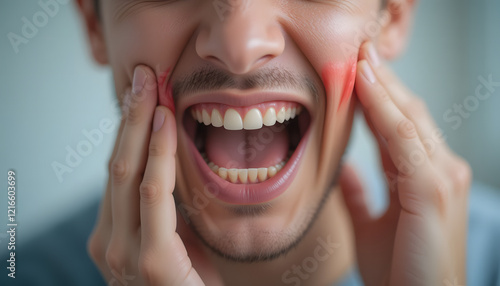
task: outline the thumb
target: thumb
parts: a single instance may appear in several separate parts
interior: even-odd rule
[[[360,180],[353,167],[349,164],[345,164],[342,168],[339,181],[345,203],[350,214],[352,222],[355,228],[362,223],[370,221],[371,217],[365,194]]]

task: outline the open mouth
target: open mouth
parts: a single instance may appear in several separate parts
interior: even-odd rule
[[[191,142],[191,147],[198,166],[204,178],[207,183],[213,182],[218,187],[212,192],[220,199],[231,204],[252,204],[266,202],[278,196],[285,191],[295,176],[310,125],[310,115],[307,109],[300,103],[291,101],[277,100],[245,106],[239,106],[207,102],[193,104],[187,108],[183,118],[184,128]]]

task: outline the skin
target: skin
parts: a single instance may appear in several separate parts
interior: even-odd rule
[[[100,7],[101,18],[97,17],[91,0],[79,0],[78,4],[88,33],[91,50],[97,62],[110,65],[113,71],[116,92],[125,110],[109,165],[110,178],[102,201],[99,219],[89,240],[89,253],[107,281],[124,271],[135,278],[128,285],[295,285],[283,276],[288,271],[303,285],[325,285],[338,281],[357,261],[365,285],[440,285],[445,279],[465,284],[466,205],[471,173],[467,163],[453,153],[435,132],[436,127],[424,104],[404,86],[381,60],[395,57],[402,51],[409,28],[414,4],[411,0],[389,1],[386,13],[380,13],[381,3],[373,0],[343,1],[290,1],[283,5],[276,1],[231,1],[232,9],[219,17],[211,1],[103,1]],[[238,81],[277,67],[308,79],[319,90],[316,95],[305,92],[300,86],[267,88],[256,86],[251,91],[275,91],[294,93],[312,112],[311,133],[301,166],[294,182],[283,195],[268,203],[263,211],[247,214],[212,197],[205,197],[207,203],[182,218],[176,210],[176,202],[193,207],[204,186],[197,174],[186,143],[188,139],[182,131],[182,112],[190,100],[202,93],[171,94],[171,87],[194,71],[207,66],[226,73]],[[377,141],[388,181],[389,207],[381,217],[371,217],[361,182],[348,164],[340,170],[339,163],[348,141],[356,104],[360,105]],[[338,247],[317,265],[311,275],[300,266],[315,253],[320,238],[333,241]],[[232,92],[244,95],[250,91],[233,88]],[[372,23],[380,23],[375,33],[369,31]],[[331,180],[340,171],[339,183]]]

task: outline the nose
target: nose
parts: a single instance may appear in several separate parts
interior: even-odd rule
[[[196,53],[203,59],[211,62],[225,69],[234,74],[243,74],[248,73],[263,65],[283,53],[285,42],[284,36],[280,27],[270,14],[271,9],[261,6],[270,1],[240,0],[217,0],[220,1],[228,1],[231,5],[223,11],[215,11],[210,19],[201,28],[196,40]]]

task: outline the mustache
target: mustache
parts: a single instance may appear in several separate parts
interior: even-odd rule
[[[295,73],[283,68],[276,67],[264,69],[250,75],[240,76],[234,76],[223,70],[210,67],[203,67],[196,70],[184,77],[172,83],[172,93],[175,101],[180,96],[187,93],[192,93],[228,89],[232,89],[247,90],[257,88],[265,90],[282,89],[294,89],[309,92],[317,101],[318,93],[318,88],[316,82],[308,76]]]

